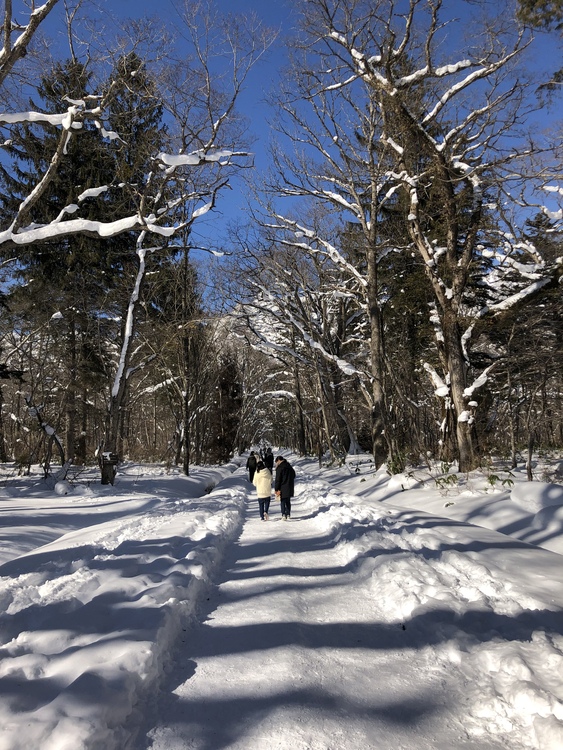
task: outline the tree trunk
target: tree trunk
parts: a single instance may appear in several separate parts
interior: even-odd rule
[[[112,388],[106,423],[106,434],[104,444],[104,450],[113,453],[117,453],[118,440],[120,433],[122,410],[124,406],[128,380],[128,370],[131,357],[132,346],[141,286],[144,280],[146,270],[145,259],[146,251],[138,246],[137,253],[139,264],[135,284],[129,301],[121,346],[120,357]]]
[[[294,380],[296,400],[296,414],[298,427],[297,430],[298,446],[301,457],[302,456],[306,455],[306,438],[305,425],[301,387],[297,363],[295,360],[294,365]]]
[[[458,325],[453,311],[446,310],[443,317],[443,330],[445,355],[450,381],[451,396],[454,407],[455,429],[455,436],[457,445],[458,465],[459,472],[466,473],[476,468],[478,464],[477,452],[473,437],[472,421],[467,417],[467,403],[468,399],[464,394],[466,386],[466,364],[464,359]]]
[[[331,463],[335,463],[335,456],[334,447],[332,443],[330,425],[326,407],[326,401],[320,369],[317,357],[315,353],[315,359],[317,382],[317,397],[322,419],[322,421],[331,458]]]
[[[185,390],[183,395],[182,404],[183,426],[183,440],[182,465],[183,473],[189,477],[190,457],[190,399],[188,389],[187,375],[184,382]],[[188,370],[186,366],[184,370]]]
[[[370,344],[372,387],[371,431],[372,443],[372,451],[375,465],[378,469],[388,458],[389,448],[387,440],[386,409],[383,385],[383,346],[381,312],[378,299],[378,275],[376,253],[374,247],[369,247],[367,254],[367,298],[370,329]]]
[[[511,468],[513,469],[517,468],[518,462],[517,463],[516,432],[516,422],[514,412],[515,408],[512,402],[512,382],[510,370],[508,368],[507,377],[507,391],[508,413],[510,432],[511,460]]]
[[[66,459],[63,445],[54,428],[45,421],[42,416],[41,407],[35,407],[32,402],[31,396],[26,396],[25,398],[30,416],[36,416],[40,427],[47,439],[47,447],[44,468],[45,476],[49,476],[53,444],[56,446],[60,456],[61,466],[64,470],[65,465],[67,468],[71,465]]]
[[[66,394],[66,419],[65,452],[68,460],[73,460],[76,448],[76,429],[77,419],[76,400],[77,378],[77,357],[76,328],[74,318],[72,317],[69,324],[69,357],[70,361],[69,372],[69,381]]]
[[[4,402],[2,389],[0,389],[0,462],[4,463],[8,461],[6,449],[5,437],[4,424],[2,413],[3,407]]]
[[[533,453],[535,442],[535,435],[534,431],[530,431],[528,441],[528,453],[526,465],[527,473],[527,477],[528,481],[533,481],[532,462]]]

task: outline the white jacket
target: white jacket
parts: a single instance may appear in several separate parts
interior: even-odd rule
[[[253,478],[253,483],[257,491],[257,495],[259,498],[270,497],[272,486],[272,474],[269,469],[265,468],[260,471],[256,471]]]

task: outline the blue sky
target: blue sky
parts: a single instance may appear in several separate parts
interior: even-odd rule
[[[215,7],[226,14],[239,13],[245,15],[253,13],[267,26],[277,31],[279,35],[277,41],[251,72],[247,79],[245,90],[239,101],[239,109],[250,119],[250,134],[255,141],[252,145],[256,172],[264,172],[268,162],[267,149],[269,137],[268,122],[268,109],[264,100],[278,74],[284,53],[282,39],[291,29],[291,0],[214,0]],[[108,39],[112,37],[111,25],[114,20],[155,16],[173,31],[178,22],[178,13],[174,8],[183,6],[185,0],[94,0],[83,7],[84,15],[92,17],[94,13],[99,12],[99,20],[107,30]],[[246,220],[245,208],[247,191],[241,179],[234,179],[231,190],[225,190],[218,200],[215,210],[201,219],[194,228],[194,235],[200,234],[202,244],[219,244],[227,239],[229,223]],[[64,18],[64,6],[60,1],[41,28],[47,36],[52,52],[62,60],[69,56],[67,33]]]
[[[255,162],[258,174],[266,168],[267,162],[268,127],[267,122],[269,112],[263,101],[276,79],[283,60],[283,37],[290,33],[292,25],[291,0],[215,0],[216,6],[226,13],[254,13],[267,25],[279,31],[279,41],[258,64],[250,74],[244,94],[238,106],[251,119],[251,132],[257,139],[254,148],[256,155]],[[183,0],[97,0],[106,23],[115,17],[122,18],[149,16],[155,15],[164,23],[170,22],[171,28],[178,21],[174,5],[183,5]],[[241,210],[244,204],[244,190],[240,181],[233,185],[234,189],[225,193],[218,203],[214,215],[206,219],[201,229],[204,234],[211,235],[224,234],[227,222],[231,220],[244,217]],[[558,39],[541,34],[534,47],[537,63],[542,67],[546,65],[553,70],[560,66],[561,54]],[[540,122],[561,117],[556,107],[544,111],[540,117]],[[454,11],[460,7],[455,0],[447,0],[447,6]],[[63,14],[62,2],[55,12],[60,19]]]
[[[291,27],[291,0],[215,0],[216,6],[225,13],[255,14],[266,25],[279,32],[279,46],[274,45],[267,55],[261,59],[248,78],[246,89],[239,103],[240,109],[250,118],[252,135],[257,139],[253,146],[255,153],[255,164],[258,170],[264,169],[267,162],[268,127],[267,122],[268,110],[263,101],[278,73],[282,54],[281,40]],[[241,183],[235,183],[232,191],[226,191],[218,203],[214,216],[207,219],[201,229],[204,234],[224,234],[228,222],[244,218],[242,210],[245,203],[244,192]],[[117,11],[121,17],[141,17],[145,15],[156,15],[164,22],[177,18],[174,8],[174,0],[120,0],[116,3],[106,0],[112,14]]]
[[[250,119],[250,134],[255,140],[253,147],[255,154],[254,160],[257,171],[264,171],[267,163],[268,127],[267,123],[268,109],[263,101],[278,73],[283,52],[282,39],[291,27],[291,0],[214,0],[215,7],[226,14],[239,13],[245,15],[253,13],[266,25],[279,33],[278,40],[249,74],[243,94],[239,100],[239,109]],[[108,28],[108,36],[111,37],[111,26],[113,19],[117,20],[155,16],[173,32],[178,22],[178,13],[174,8],[183,6],[184,0],[98,0],[84,7],[84,14],[92,15],[98,7],[102,24]],[[213,213],[205,217],[198,225],[202,235],[214,239],[226,236],[228,223],[237,220],[244,220],[245,191],[241,180],[233,180],[233,189],[224,191]],[[68,56],[68,44],[64,22],[64,8],[61,2],[48,19],[44,27],[46,32],[60,48],[60,56]]]

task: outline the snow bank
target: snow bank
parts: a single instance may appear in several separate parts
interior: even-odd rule
[[[158,681],[172,655],[180,634],[203,601],[212,576],[227,547],[241,530],[244,493],[241,479],[232,478],[202,498],[169,495],[164,484],[161,502],[141,511],[71,532],[0,567],[0,631],[1,635],[0,664],[3,698],[0,707],[0,750],[75,750],[101,748],[108,750],[124,747],[133,725],[138,725],[143,698]],[[190,484],[208,488],[210,477],[205,471]],[[141,490],[148,477],[139,474],[133,481]],[[187,480],[178,477],[174,483],[186,490]],[[98,511],[103,509],[103,497],[97,496]]]
[[[390,476],[388,484],[389,489],[402,491],[413,488],[422,487],[422,483],[413,476],[405,473],[400,473]]]
[[[556,603],[548,596],[531,594],[521,577],[521,571],[528,567],[529,551],[523,546],[510,552],[513,560],[521,563],[508,571],[488,561],[484,564],[472,550],[499,544],[501,536],[460,524],[453,530],[450,522],[413,511],[368,508],[352,498],[329,492],[324,500],[332,501],[320,516],[328,532],[336,535],[343,562],[368,581],[371,589],[366,601],[375,610],[377,619],[408,631],[406,637],[413,646],[428,643],[439,644],[433,657],[448,671],[459,670],[468,685],[467,730],[472,736],[489,740],[491,735],[513,735],[516,741],[526,737],[530,746],[546,750],[560,750],[563,746],[563,633],[560,608],[563,604],[563,590]],[[538,550],[543,557],[544,575],[548,577],[557,560]]]
[[[563,505],[563,485],[540,482],[519,482],[513,486],[511,493],[511,500],[523,509],[531,513],[536,513],[544,508]]]

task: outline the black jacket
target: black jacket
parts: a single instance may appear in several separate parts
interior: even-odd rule
[[[275,492],[279,491],[282,498],[291,498],[294,494],[294,487],[295,471],[288,461],[284,459],[276,466],[275,487]]]

